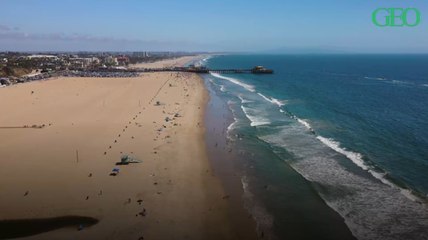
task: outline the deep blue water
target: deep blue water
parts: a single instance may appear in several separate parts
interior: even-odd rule
[[[256,146],[264,146],[265,156],[272,154],[304,177],[331,208],[335,210],[343,217],[354,235],[361,239],[428,239],[428,210],[424,204],[428,191],[428,55],[226,55],[213,57],[200,62],[211,68],[249,68],[259,64],[275,70],[273,75],[224,75],[213,74],[207,78],[229,105],[235,119],[229,128],[230,139],[239,142],[236,147],[259,155],[262,151]],[[263,203],[274,219],[285,213],[276,212],[269,204],[269,199],[264,199]],[[269,161],[260,161],[251,168],[265,168]],[[274,174],[282,174],[279,169]],[[280,190],[276,196],[281,197]]]

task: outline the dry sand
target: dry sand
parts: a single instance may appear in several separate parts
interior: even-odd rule
[[[199,76],[187,73],[149,73],[136,78],[64,78],[20,84],[0,89],[0,127],[46,125],[42,129],[28,128],[0,128],[0,219],[44,218],[68,215],[90,216],[101,220],[97,225],[78,231],[74,228],[65,228],[32,236],[25,239],[138,239],[142,236],[147,239],[239,239],[228,218],[228,200],[223,198],[224,194],[220,181],[213,175],[205,150],[203,120],[203,113],[207,98],[207,93]],[[121,172],[116,176],[109,175],[121,155],[126,153],[144,162],[119,167]],[[181,64],[190,59],[175,59],[168,63]],[[138,215],[146,208],[145,216]],[[155,101],[160,101],[161,106],[155,106]],[[173,118],[175,113],[179,113],[180,117]],[[166,122],[167,117],[174,120]],[[143,200],[141,206],[137,200]]]
[[[187,63],[191,61],[196,58],[198,58],[201,56],[185,56],[183,57],[175,58],[171,59],[167,59],[159,61],[154,62],[142,63],[138,64],[134,64],[129,67],[134,68],[141,68],[139,67],[148,68],[154,68],[169,67],[173,66],[174,67],[178,66],[182,66]]]

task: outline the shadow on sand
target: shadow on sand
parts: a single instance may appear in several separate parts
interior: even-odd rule
[[[61,217],[39,219],[28,219],[6,220],[0,220],[0,239],[6,239],[26,237],[62,228],[67,227],[74,227],[78,230],[97,224],[98,220],[94,218],[89,217],[75,216],[65,216]]]

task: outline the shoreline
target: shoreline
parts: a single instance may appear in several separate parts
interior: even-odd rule
[[[206,133],[205,140],[207,147],[208,157],[211,163],[213,174],[220,179],[224,190],[230,205],[230,218],[234,226],[237,226],[238,239],[256,239],[265,237],[264,232],[255,220],[251,212],[251,207],[246,203],[245,194],[242,183],[242,177],[243,169],[237,166],[237,159],[227,139],[227,127],[234,121],[227,107],[217,95],[206,79],[203,79],[206,90],[209,95],[209,99],[205,113],[205,119]]]
[[[415,238],[426,235],[425,227],[426,203],[408,198],[403,190],[386,181],[380,175],[376,178],[371,175],[377,167],[364,169],[358,161],[367,160],[374,163],[375,159],[365,159],[368,153],[361,155],[363,149],[353,145],[345,135],[341,135],[334,131],[322,130],[322,121],[315,116],[321,116],[332,122],[331,115],[323,115],[320,110],[312,112],[295,99],[301,99],[310,102],[311,94],[305,83],[295,79],[277,85],[277,80],[302,72],[311,77],[312,71],[306,71],[303,64],[293,70],[278,71],[275,78],[241,77],[214,75],[207,77],[207,82],[214,88],[216,93],[229,107],[236,121],[231,125],[229,137],[237,156],[237,160],[245,169],[244,185],[256,203],[252,209],[266,208],[255,220],[273,219],[274,231],[279,238],[312,239],[323,236],[327,239],[385,238],[400,239],[404,236]],[[220,66],[225,62],[238,65],[245,60],[232,56],[224,59],[213,59],[208,65],[212,67]],[[340,99],[335,99],[336,103],[327,108],[330,113],[340,109]],[[379,145],[363,145],[368,152],[377,153]],[[349,127],[358,133],[356,126],[366,127],[364,123],[355,120]],[[392,129],[385,128],[384,135],[394,136]],[[368,136],[366,131],[359,134],[360,140]],[[306,95],[297,90],[297,85],[307,91]],[[318,84],[317,79],[308,78],[309,83]],[[256,61],[257,56],[253,56],[244,61]],[[343,127],[348,123],[342,119],[338,123]],[[416,178],[420,187],[424,186],[420,179]],[[322,85],[323,93],[329,87]],[[326,80],[326,76],[319,76],[321,80]],[[414,88],[415,93],[419,93],[419,89]],[[288,56],[283,58],[284,61],[289,60]],[[281,69],[279,62],[276,69]],[[414,105],[421,110],[421,105]],[[351,79],[361,78],[356,76]]]
[[[217,128],[212,130],[212,135],[217,135],[218,142],[208,143],[214,149],[224,149],[223,154],[217,157],[217,163],[214,167],[218,169],[220,177],[226,182],[226,189],[235,187],[241,191],[244,187],[244,203],[246,209],[255,222],[258,236],[268,239],[280,239],[284,238],[303,239],[312,239],[317,236],[332,239],[355,239],[342,217],[333,209],[315,192],[314,185],[306,180],[297,172],[279,158],[268,145],[254,138],[253,128],[247,125],[243,126],[242,121],[249,121],[245,115],[240,113],[240,99],[234,99],[241,89],[233,82],[223,81],[214,77],[206,78],[206,84],[213,89],[209,92],[217,98],[217,103],[212,103],[212,114],[218,117],[211,117],[212,121],[211,125]],[[218,120],[222,115],[224,120]],[[238,122],[239,127],[234,126]],[[225,165],[229,167],[223,169]]]
[[[29,237],[28,239],[44,239],[48,238],[67,239],[86,238],[95,239],[137,239],[142,236],[146,239],[167,239],[185,237],[192,239],[236,239],[237,234],[229,218],[230,207],[219,179],[210,174],[212,167],[207,155],[203,123],[208,97],[203,81],[198,75],[182,73],[149,73],[136,78],[113,79],[103,78],[62,78],[24,84],[2,90],[2,107],[7,114],[0,118],[1,125],[47,124],[45,129],[2,129],[4,134],[0,139],[1,164],[6,167],[0,170],[0,186],[5,197],[0,199],[1,206],[9,206],[0,215],[1,219],[18,219],[45,218],[72,215],[94,217],[99,220],[99,224],[77,231],[76,226],[54,230]],[[143,162],[124,166],[114,166],[122,154],[127,154]],[[5,104],[5,99],[17,99],[18,108]],[[110,169],[120,167],[120,173],[115,177],[109,175]],[[154,106],[160,100],[160,106]]]

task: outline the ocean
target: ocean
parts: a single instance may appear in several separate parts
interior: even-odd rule
[[[211,96],[211,112],[207,118],[224,118],[224,151],[233,155],[232,160],[242,186],[245,206],[255,220],[259,234],[270,239],[379,239],[428,239],[428,210],[426,206],[428,189],[428,55],[215,55],[201,60],[197,63],[212,68],[250,68],[259,64],[274,70],[274,74],[208,74],[204,79]],[[207,134],[216,134],[213,130]]]

